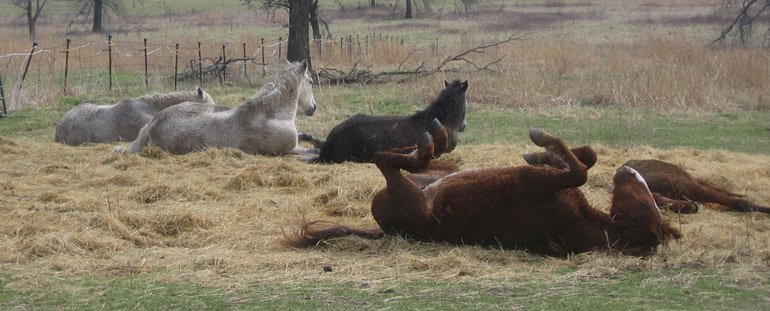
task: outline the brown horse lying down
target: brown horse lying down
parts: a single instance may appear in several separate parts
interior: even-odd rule
[[[661,207],[679,213],[694,213],[698,212],[698,205],[693,201],[710,203],[715,209],[729,211],[770,213],[770,208],[761,206],[744,199],[742,195],[723,189],[704,179],[694,177],[677,165],[658,160],[630,160],[622,165],[635,169],[644,177],[657,204]],[[564,167],[564,163],[545,153],[533,153],[524,155],[525,160],[531,165],[544,164],[559,167]],[[589,146],[583,146],[572,149],[573,154],[581,160],[585,162],[584,158],[592,158],[595,163],[595,155]]]
[[[647,179],[650,190],[661,197],[660,205],[671,204],[676,206],[686,203],[690,200],[709,203],[714,207],[719,210],[746,212],[757,212],[770,213],[770,208],[758,205],[744,199],[744,195],[739,194],[723,189],[704,179],[695,178],[680,167],[673,164],[657,160],[632,160],[623,164],[637,170]],[[660,200],[656,196],[656,201]]]
[[[356,235],[369,238],[380,238],[384,233],[405,235],[423,241],[440,241],[455,244],[473,244],[524,249],[540,254],[563,257],[569,254],[609,248],[631,256],[652,252],[660,244],[681,237],[681,233],[663,219],[643,178],[634,170],[628,167],[620,167],[615,174],[612,204],[609,215],[591,207],[578,187],[586,183],[588,166],[577,158],[561,139],[536,129],[530,129],[529,134],[532,141],[566,164],[565,169],[546,166],[521,166],[468,170],[450,174],[422,187],[402,174],[400,169],[427,168],[434,155],[434,142],[427,133],[421,137],[416,151],[408,154],[396,152],[380,152],[375,155],[375,163],[385,177],[387,186],[376,195],[372,203],[372,213],[380,228],[363,230],[326,222],[304,222],[299,232],[286,237],[288,243],[295,246],[310,246],[326,239],[348,235]]]

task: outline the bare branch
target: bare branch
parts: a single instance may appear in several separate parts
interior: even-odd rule
[[[468,61],[463,57],[472,53],[480,54],[485,53],[487,48],[498,46],[507,43],[511,41],[518,40],[523,38],[527,35],[520,33],[516,33],[507,39],[489,44],[476,47],[472,48],[454,56],[450,56],[446,58],[443,62],[438,65],[435,71],[441,71],[444,66],[452,62],[462,60]]]
[[[444,66],[452,62],[462,62],[468,64],[473,67],[473,71],[480,71],[499,72],[491,67],[497,66],[505,57],[505,55],[491,62],[480,65],[468,58],[469,55],[485,53],[488,48],[497,46],[524,37],[523,35],[515,35],[504,40],[472,48],[457,55],[447,57],[439,66],[432,70],[426,70],[424,61],[418,67],[412,70],[404,70],[403,65],[413,54],[415,50],[411,51],[400,63],[396,70],[373,73],[368,70],[358,70],[358,61],[350,71],[346,73],[336,69],[328,68],[323,68],[318,70],[317,75],[319,83],[325,84],[364,83],[378,83],[389,80],[395,77],[403,77],[397,81],[402,82],[416,76],[425,76],[434,74],[440,72],[461,72],[461,70],[455,69],[444,69]]]

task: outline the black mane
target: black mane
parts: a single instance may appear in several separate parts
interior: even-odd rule
[[[460,80],[454,80],[445,87],[431,104],[424,110],[416,112],[412,117],[418,119],[427,119],[431,120],[434,118],[438,118],[441,122],[445,122],[447,117],[454,108],[455,98],[465,91]]]

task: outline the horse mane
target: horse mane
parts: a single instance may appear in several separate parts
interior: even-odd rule
[[[434,101],[424,110],[416,112],[412,117],[419,119],[427,119],[431,120],[434,118],[438,118],[441,122],[445,122],[450,112],[454,109],[452,100],[460,93],[462,92],[461,84],[461,80],[454,80],[442,90]]]
[[[277,104],[284,103],[280,100],[284,95],[296,89],[295,87],[301,77],[301,63],[293,63],[278,71],[271,81],[262,86],[257,92],[244,102],[244,106],[262,106],[268,108],[272,108]]]
[[[196,88],[195,90],[166,93],[161,93],[146,95],[134,99],[145,103],[154,110],[159,111],[169,106],[189,101],[198,102],[198,89]],[[208,101],[214,103],[210,96],[204,92],[204,96],[208,97]]]

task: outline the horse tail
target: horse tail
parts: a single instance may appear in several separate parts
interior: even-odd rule
[[[150,129],[151,122],[141,128],[140,132],[138,133],[137,137],[131,145],[131,146],[127,148],[122,146],[116,146],[113,150],[113,152],[121,154],[132,154],[136,153],[140,151],[149,144],[149,127]]]
[[[320,242],[326,240],[346,236],[353,235],[369,239],[378,239],[384,236],[384,232],[380,228],[368,229],[363,229],[355,228],[326,221],[308,221],[303,218],[301,221],[299,230],[289,233],[284,232],[284,236],[283,243],[289,246],[300,248],[314,246]]]
[[[316,148],[320,149],[325,143],[325,142],[318,139],[309,134],[305,133],[298,133],[297,137],[299,141],[304,141],[309,143],[315,147]]]

